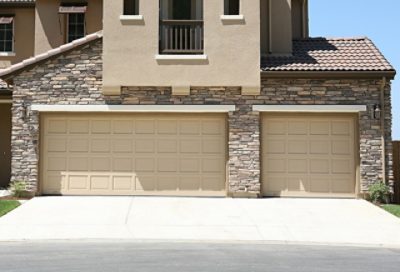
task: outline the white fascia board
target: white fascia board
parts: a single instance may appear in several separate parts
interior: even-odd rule
[[[169,113],[223,113],[234,111],[236,109],[235,105],[39,105],[35,104],[30,107],[31,111],[46,112],[111,112],[142,113],[140,112],[147,113]]]
[[[362,112],[367,111],[367,105],[253,105],[253,111],[264,112],[312,112],[319,113],[317,112],[324,113],[349,113]]]

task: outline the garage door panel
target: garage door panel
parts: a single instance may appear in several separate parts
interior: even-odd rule
[[[308,152],[308,142],[305,140],[288,140],[288,151],[287,149],[288,154],[307,154]]]
[[[177,191],[178,189],[179,177],[177,176],[172,176],[165,175],[161,176],[158,176],[157,185],[157,190],[160,191]]]
[[[318,158],[316,159],[310,159],[310,173],[313,174],[330,174],[330,160],[326,158]]]
[[[47,123],[47,128],[48,126],[47,132],[50,134],[66,134],[68,125],[66,120],[49,120]]]
[[[176,139],[160,139],[156,142],[158,142],[158,146],[157,151],[159,153],[177,153],[178,151],[177,144],[178,144]]]
[[[289,159],[288,162],[288,172],[289,174],[298,173],[307,173],[308,171],[308,161],[305,159]]]
[[[93,138],[91,141],[91,152],[98,153],[109,153],[111,149],[110,146],[110,140],[108,139],[97,138]]]
[[[116,134],[132,134],[133,130],[133,121],[129,120],[115,120],[113,123],[113,133]]]
[[[308,176],[300,176],[298,175],[294,176],[294,177],[289,175],[287,179],[288,187],[288,191],[299,192],[303,192],[308,191],[309,185],[309,183]]]
[[[180,159],[180,171],[184,173],[197,173],[199,172],[201,167],[200,160],[196,158],[182,158],[184,159]]]
[[[208,120],[202,122],[202,133],[205,135],[221,135],[223,132],[224,128],[224,124],[218,120]]]
[[[67,170],[70,171],[89,171],[89,159],[86,157],[70,157],[68,160],[68,165]]]
[[[201,149],[201,142],[200,140],[192,139],[181,139],[180,142],[180,151],[181,153],[185,153],[192,154],[199,153]]]
[[[288,188],[287,183],[287,177],[278,176],[274,175],[270,175],[272,176],[269,176],[269,181],[267,185],[266,186],[266,192],[269,192],[274,194],[277,193],[287,191]]]
[[[43,118],[43,162],[42,167],[43,175],[43,193],[119,195],[152,194],[166,195],[170,194],[185,195],[224,195],[226,168],[226,116],[221,114],[191,114],[46,114]]]
[[[68,133],[71,134],[88,134],[89,132],[90,126],[90,122],[87,120],[70,120],[68,123]]]
[[[106,171],[110,171],[112,167],[111,166],[111,159],[108,157],[98,157],[90,159],[91,163],[90,171],[98,171],[102,172]]]
[[[264,114],[262,118],[262,189],[264,195],[305,196],[325,196],[334,195],[338,196],[354,194],[355,188],[355,118],[349,115],[299,114]]]
[[[70,175],[68,178],[68,189],[71,190],[87,190],[89,187],[88,180],[88,176],[84,174],[85,175]]]
[[[179,127],[180,135],[199,135],[200,133],[201,127],[201,123],[200,121],[192,120],[183,120],[179,122]]]
[[[135,142],[135,153],[154,153],[155,151],[155,140],[153,139],[137,139]]]
[[[351,174],[353,166],[352,160],[350,159],[332,159],[332,173],[335,174]]]
[[[332,124],[332,135],[339,135],[346,136],[351,135],[351,125],[349,121],[333,121]]]
[[[48,165],[47,167],[48,171],[63,171],[67,170],[67,158],[63,157],[57,157],[52,154],[52,155],[48,157]]]
[[[174,159],[176,158],[168,157],[166,158],[159,158],[157,161],[158,166],[157,168],[158,172],[177,172],[177,161]]]
[[[224,176],[223,175],[219,175],[215,176],[209,175],[210,176],[204,175],[206,176],[203,176],[201,184],[201,190],[206,192],[208,191],[213,192],[217,191],[221,191],[225,189],[224,187],[225,187],[223,180],[224,180]]]
[[[76,138],[70,138],[68,142],[68,151],[71,152],[89,152],[89,141],[88,139]]]
[[[331,192],[330,181],[330,177],[322,176],[312,176],[310,179],[310,191],[314,193],[327,193]]]
[[[328,140],[320,140],[319,139],[315,140],[309,141],[310,147],[310,151],[309,151],[311,155],[329,155],[330,149],[330,141]]]
[[[135,177],[133,176],[115,176],[114,175],[112,184],[114,192],[115,191],[132,191],[134,190],[135,182]]]
[[[53,138],[49,140],[48,145],[48,152],[66,152],[67,150],[67,142],[66,138]]]
[[[286,121],[276,120],[270,120],[266,125],[266,131],[265,131],[267,135],[286,135],[287,133],[287,123]]]
[[[272,140],[268,140],[266,145],[265,148],[265,152],[268,154],[286,154],[286,141],[279,139],[270,139]]]
[[[113,138],[112,141],[112,151],[117,154],[120,153],[132,153],[133,151],[133,143],[132,139],[128,138]]]
[[[337,155],[348,155],[352,153],[350,140],[349,139],[346,139],[342,140],[332,140],[332,154]]]
[[[189,175],[187,176],[181,176],[179,179],[179,190],[184,191],[200,191],[201,188],[205,188],[201,186],[201,177],[197,175]]]
[[[113,166],[112,170],[115,172],[132,172],[133,170],[133,159],[130,157],[115,157],[111,160],[113,160]]]
[[[135,125],[135,133],[138,134],[154,134],[155,132],[155,121],[153,120],[136,120]]]
[[[90,179],[90,189],[93,190],[109,190],[110,188],[110,178],[107,174],[106,176],[91,176]]]
[[[136,177],[136,184],[135,182],[136,191],[144,192],[148,191],[147,192],[155,191],[156,189],[157,177],[153,175],[149,175],[141,174],[138,173]]]
[[[310,135],[323,135],[328,136],[330,133],[330,127],[329,122],[321,121],[310,121]]]
[[[176,135],[177,133],[177,121],[175,120],[161,120],[157,122],[157,130],[158,134]]]
[[[94,134],[110,134],[111,132],[111,124],[110,120],[93,120],[91,123],[91,133]]]

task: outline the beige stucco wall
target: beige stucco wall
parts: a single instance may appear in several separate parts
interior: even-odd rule
[[[260,0],[261,6],[261,54],[264,55],[272,54],[283,55],[289,55],[292,51],[292,38],[303,38],[308,37],[308,0]]]
[[[133,23],[122,23],[119,19],[123,9],[123,1],[104,1],[104,63],[103,70],[104,90],[109,90],[109,87],[115,87],[115,91],[121,86],[243,86],[245,90],[259,89],[260,83],[260,0],[250,0],[242,1],[241,12],[245,16],[245,21],[228,24],[223,23],[220,17],[223,13],[224,0],[204,0],[204,33],[205,53],[208,57],[206,61],[157,61],[155,57],[159,51],[158,45],[159,11],[159,1],[142,1],[140,3],[140,14],[144,16],[144,21]]]
[[[0,69],[5,68],[11,65],[19,62],[34,55],[34,29],[35,21],[34,8],[10,8],[8,9],[1,9],[0,14],[14,14],[14,50],[15,56],[0,56]]]
[[[35,54],[40,54],[65,43],[65,33],[66,29],[65,24],[65,15],[60,15],[58,11],[61,1],[53,0],[36,0],[36,6],[35,43]],[[86,16],[86,33],[89,34],[98,31],[102,29],[102,0],[89,0]]]

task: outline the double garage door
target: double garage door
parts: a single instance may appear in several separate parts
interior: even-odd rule
[[[88,195],[175,195],[198,196],[224,196],[226,191],[227,135],[226,115],[222,114],[47,114],[42,117],[41,148],[41,189],[43,194]],[[261,144],[262,196],[354,196],[356,175],[355,126],[355,119],[348,115],[322,115],[264,114],[261,119],[262,131]]]
[[[221,196],[225,195],[226,159],[226,115],[211,114],[194,115],[174,114],[47,114],[42,117],[42,190],[43,194],[90,195],[209,195]]]

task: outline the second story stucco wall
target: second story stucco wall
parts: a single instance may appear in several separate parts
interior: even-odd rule
[[[0,56],[0,69],[6,68],[13,64],[15,64],[33,56],[34,52],[34,35],[35,15],[34,8],[10,8],[6,9],[1,9],[1,14],[11,14],[15,16],[13,21],[14,27],[14,33],[13,52],[8,56]]]
[[[60,15],[58,11],[62,1],[56,0],[36,0],[36,4],[35,44],[35,55],[42,53],[66,43],[66,28],[64,15]],[[103,28],[102,24],[103,2],[102,0],[89,0],[87,3],[87,11],[85,15],[85,22],[86,34],[93,33],[102,29]],[[77,1],[77,3],[86,3],[81,1]]]
[[[104,82],[105,90],[114,88],[116,90],[121,86],[242,86],[244,90],[253,91],[260,88],[260,0],[249,0],[241,1],[241,13],[245,19],[241,21],[224,21],[220,19],[224,12],[224,0],[204,0],[203,4],[204,32],[204,55],[208,56],[206,60],[160,60],[155,57],[159,54],[159,0],[140,0],[139,14],[144,16],[142,21],[123,22],[119,18],[123,11],[123,0],[118,0],[104,1]]]

